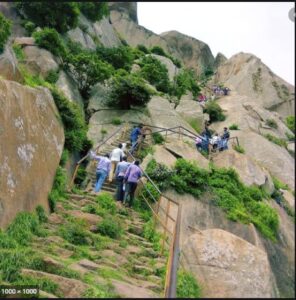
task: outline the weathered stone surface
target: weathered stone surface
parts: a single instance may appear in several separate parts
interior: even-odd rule
[[[40,278],[47,278],[58,284],[59,288],[58,287],[58,291],[62,293],[65,298],[78,298],[82,296],[85,291],[89,286],[86,284],[78,280],[74,279],[67,278],[60,276],[40,271],[38,271],[27,269],[22,269],[21,272],[23,275],[27,275]]]
[[[23,78],[20,72],[17,64],[18,64],[17,60],[14,53],[12,49],[7,45],[4,50],[4,51],[0,56],[0,76],[8,80],[16,81],[21,83],[23,80]]]
[[[35,41],[33,37],[17,37],[16,39],[15,37],[14,44],[22,46],[35,46]]]
[[[295,102],[295,91],[294,87],[277,76],[258,58],[251,54],[242,52],[233,56],[224,64],[219,67],[215,78],[216,82],[222,82],[227,86],[237,91],[241,95],[245,95],[257,100],[255,101],[261,103],[263,107],[276,111],[284,117],[294,114]]]
[[[48,222],[54,224],[59,224],[63,223],[64,219],[59,215],[55,213],[51,213],[53,214],[50,214],[48,218]]]
[[[3,80],[0,80],[0,135],[1,141],[5,141],[5,147],[3,143],[0,144],[0,201],[3,208],[0,217],[0,227],[7,225],[15,216],[20,211],[32,211],[39,203],[48,210],[48,194],[51,190],[54,177],[63,150],[64,138],[63,127],[57,118],[58,112],[53,99],[49,91],[44,88],[35,89],[23,86],[15,82]]]
[[[175,66],[173,62],[169,58],[162,56],[154,54],[151,54],[151,56],[155,58],[161,62],[161,63],[165,65],[168,71],[169,80],[172,81],[173,81],[175,76],[179,73],[179,68]]]
[[[291,153],[295,153],[295,143],[289,143],[287,147],[287,148]]]
[[[179,158],[183,158],[187,160],[191,160],[197,162],[198,165],[202,168],[209,169],[209,161],[198,151],[197,150],[194,143],[194,140],[190,146],[187,144],[180,142],[178,144],[178,140],[176,140],[165,144],[165,149],[166,149],[177,157]]]
[[[271,178],[267,171],[262,169],[252,158],[246,155],[240,154],[234,150],[230,149],[227,151],[220,152],[217,156],[213,157],[213,161],[216,166],[221,168],[225,167],[226,168],[233,168],[237,171],[242,182],[248,186],[255,185],[264,187],[268,188],[269,194],[272,194],[274,190],[273,183]]]
[[[216,56],[215,59],[214,64],[214,68],[217,69],[220,65],[224,64],[227,60],[227,59],[223,54],[219,52]]]
[[[71,210],[67,212],[72,216],[76,218],[84,220],[90,225],[94,225],[98,224],[99,220],[100,222],[102,218],[100,216],[88,213],[85,213],[79,210]]]
[[[99,267],[99,265],[87,259],[83,259],[79,261],[78,264],[85,268],[89,270],[97,270]]]
[[[83,106],[84,108],[83,100],[79,92],[77,85],[73,79],[73,78],[63,71],[60,71],[58,80],[56,83],[56,85],[64,94],[70,101],[75,103],[79,105],[81,109],[81,111],[84,115],[84,111]]]
[[[119,280],[112,279],[111,281],[113,286],[114,286],[115,293],[116,293],[122,297],[127,298],[155,298],[159,296],[146,288],[136,286],[132,284],[127,283],[118,281]]]
[[[44,77],[46,77],[49,71],[58,69],[58,64],[55,59],[53,55],[48,51],[44,49],[34,46],[27,46],[23,48],[23,50],[26,58],[25,59],[25,63],[29,71],[35,75],[40,75]]]
[[[100,83],[98,83],[92,88],[91,93],[91,95],[89,100],[88,111],[91,113],[93,113],[99,110],[106,109],[110,109],[106,103],[107,98],[109,90],[106,86]]]
[[[153,158],[159,163],[165,164],[166,166],[170,167],[174,166],[174,165],[176,161],[176,157],[173,155],[162,146],[158,145],[154,146],[155,151],[153,154]]]
[[[96,45],[92,38],[89,34],[84,32],[78,27],[77,27],[73,29],[72,29],[67,32],[67,35],[71,40],[81,44],[83,48],[94,50],[95,50],[96,46]]]
[[[126,13],[131,19],[133,21],[136,23],[138,23],[137,14],[137,2],[109,2],[108,4],[111,11],[113,10],[122,11]]]
[[[282,190],[283,196],[286,201],[287,201],[291,208],[295,209],[295,198],[294,196],[290,191],[286,190]]]
[[[46,257],[48,256],[45,257],[42,259],[45,264],[45,265],[56,268],[60,269],[65,267],[64,266],[62,263],[61,263],[50,257]]]
[[[266,297],[272,297],[276,296],[272,281],[272,276],[268,258],[265,252],[244,240],[226,231],[219,229],[208,229],[190,236],[184,246],[183,251],[186,253],[187,263],[199,282],[203,287],[204,293],[209,297],[235,298],[243,296],[247,298]],[[198,257],[198,262],[195,258]]]

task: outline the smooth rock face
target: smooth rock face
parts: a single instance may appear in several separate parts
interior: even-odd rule
[[[91,95],[89,100],[88,111],[91,113],[103,109],[110,109],[106,103],[108,92],[109,91],[107,87],[101,83],[97,83],[92,89],[91,91]]]
[[[199,282],[203,287],[204,292],[209,298],[214,297],[224,298],[241,297],[247,298],[266,297],[274,297],[275,293],[273,289],[271,269],[270,268],[268,258],[265,252],[242,239],[226,231],[219,229],[209,229],[190,235],[182,250],[186,252],[187,261],[186,262],[196,276]],[[198,263],[195,261],[198,256]]]
[[[63,148],[64,140],[63,126],[57,118],[58,112],[53,99],[50,93],[47,89],[41,88],[35,89],[23,86],[15,82],[3,80],[0,80],[0,140],[1,138],[0,148],[0,227],[5,227],[15,216],[20,211],[32,211],[39,203],[48,210],[48,193],[50,192],[57,167],[58,167]]]
[[[21,83],[23,80],[23,78],[20,72],[17,64],[17,60],[13,51],[9,46],[6,46],[3,53],[0,56],[0,76],[4,78],[4,79],[16,81]]]
[[[273,183],[271,177],[266,170],[262,169],[252,158],[246,155],[240,154],[234,150],[230,149],[227,151],[223,151],[213,158],[214,165],[220,168],[233,168],[237,171],[242,182],[248,186],[255,185],[264,187],[269,188],[269,194],[273,194],[274,188]]]
[[[27,46],[23,48],[23,49],[26,59],[25,58],[25,63],[30,72],[36,75],[40,75],[44,77],[46,77],[49,71],[58,69],[58,65],[53,55],[48,51],[44,49],[34,46]]]
[[[241,52],[233,56],[224,64],[219,67],[216,74],[215,79],[216,82],[222,82],[227,86],[236,90],[239,94],[248,96],[263,104],[263,107],[276,111],[284,117],[294,114],[295,102],[295,89],[292,85],[275,75],[266,65],[262,63],[260,59],[251,54]]]
[[[88,49],[95,50],[96,46],[96,45],[92,38],[89,34],[84,32],[78,27],[72,29],[67,32],[67,35],[71,40],[81,44],[83,47],[84,48]]]

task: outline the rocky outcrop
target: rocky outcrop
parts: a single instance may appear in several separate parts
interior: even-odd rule
[[[223,54],[219,52],[216,56],[215,59],[214,64],[214,68],[217,69],[220,65],[224,64],[227,60],[227,59]]]
[[[150,54],[155,58],[158,59],[161,63],[165,65],[168,71],[169,80],[172,81],[173,81],[175,76],[178,75],[179,71],[179,67],[178,69],[171,60],[172,59],[170,59],[166,57],[154,54]]]
[[[5,48],[4,52],[0,55],[0,76],[4,79],[16,81],[21,83],[23,80],[23,78],[20,72],[18,67],[17,60],[13,51],[12,48],[7,45]]]
[[[256,163],[251,157],[239,153],[234,150],[230,149],[231,150],[221,152],[219,155],[213,157],[213,162],[217,167],[221,168],[225,167],[226,168],[234,168],[238,173],[240,178],[244,184],[248,186],[255,185],[263,188],[270,194],[272,194],[274,190],[274,186],[270,174]]]
[[[106,103],[106,102],[108,95],[109,90],[106,86],[101,83],[97,83],[92,89],[91,91],[91,95],[89,101],[88,109],[87,109],[90,114],[91,112],[91,114],[99,110],[106,109],[110,109]]]
[[[67,36],[73,41],[81,44],[83,48],[94,50],[95,50],[96,46],[95,42],[94,41],[90,35],[86,32],[82,31],[79,27],[75,27],[77,28],[72,29],[67,32]]]
[[[214,58],[210,49],[208,45],[203,42],[196,39],[188,36],[177,31],[170,31],[161,34],[161,37],[163,37],[171,50],[172,54],[175,54],[177,58],[181,59],[181,60],[187,68],[191,68],[195,70],[199,75],[207,68],[214,69]]]
[[[210,298],[233,298],[242,297],[249,298],[266,297],[268,298],[276,296],[274,289],[271,269],[269,264],[268,257],[265,252],[244,240],[226,231],[219,229],[208,229],[191,235],[184,244],[183,250],[186,255],[186,263],[190,269],[196,276],[198,281],[203,287],[203,291],[206,296]],[[195,259],[198,258],[198,263]]]
[[[23,86],[15,82],[0,79],[0,135],[2,143],[0,145],[0,227],[5,227],[15,216],[17,212],[34,210],[39,203],[48,210],[48,202],[47,198],[52,186],[53,181],[63,148],[64,139],[63,126],[57,118],[58,112],[53,99],[50,93],[47,89],[41,88],[35,89]]]
[[[264,107],[270,110],[276,111],[283,117],[294,114],[295,102],[295,88],[276,75],[258,58],[252,54],[244,53],[239,53],[231,57],[226,63],[225,63],[218,68],[215,78],[215,82],[222,82],[227,86],[236,90],[238,94],[247,96],[254,99]]]
[[[128,15],[131,20],[137,24],[138,23],[137,14],[137,2],[108,2],[109,8],[111,11],[114,10],[121,12],[123,12]]]
[[[29,72],[35,75],[40,75],[45,78],[50,70],[56,71],[59,67],[57,62],[54,56],[48,51],[44,49],[40,48],[36,46],[25,46],[23,49],[26,58],[25,59],[25,64],[28,69]]]

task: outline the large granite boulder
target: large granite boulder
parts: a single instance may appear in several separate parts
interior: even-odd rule
[[[109,91],[109,88],[105,86],[105,85],[101,83],[97,83],[92,89],[91,91],[90,100],[89,98],[88,112],[91,113],[104,109],[110,109],[110,108],[106,103]]]
[[[12,48],[7,45],[4,50],[4,51],[0,56],[0,76],[8,80],[16,81],[21,83],[23,80],[23,78],[19,70],[18,66],[18,62],[12,49]]]
[[[78,27],[77,27],[73,29],[72,29],[67,32],[67,37],[71,39],[73,41],[81,44],[83,48],[94,50],[96,49],[96,45],[93,39],[88,33],[83,31]]]
[[[48,194],[51,190],[56,170],[59,164],[60,158],[63,150],[64,138],[63,126],[58,118],[58,112],[53,99],[48,89],[42,88],[35,89],[23,86],[13,81],[0,80],[0,135],[1,139],[0,148],[0,227],[5,227],[15,216],[19,211],[32,211],[39,203],[48,210]]]
[[[215,59],[214,64],[214,68],[217,69],[220,65],[224,64],[227,60],[227,59],[223,54],[219,52],[216,56]]]
[[[169,80],[172,81],[173,81],[175,76],[179,73],[179,68],[177,68],[171,60],[172,59],[170,59],[166,57],[154,54],[152,54],[150,55],[157,59],[163,64],[165,65],[168,71]]]
[[[203,293],[210,298],[237,298],[241,297],[248,298],[271,298],[277,295],[275,289],[272,273],[269,263],[267,254],[259,248],[244,240],[226,231],[219,229],[203,230],[199,233],[192,234],[184,244],[183,250],[186,254],[186,264],[188,265],[200,284],[203,288]]]
[[[219,153],[219,155],[213,157],[213,162],[217,167],[221,168],[225,167],[226,168],[234,168],[237,172],[242,182],[248,186],[255,185],[262,187],[270,194],[272,194],[274,190],[274,187],[272,179],[269,173],[257,164],[250,156],[244,155],[239,153],[234,150],[230,149],[230,150]]]
[[[274,74],[260,59],[253,55],[248,53],[242,53],[242,52],[233,56],[225,63],[218,68],[215,78],[216,82],[222,82],[227,86],[234,89],[241,95],[245,95],[256,100],[257,103],[261,103],[263,107],[277,112],[284,117],[294,114],[295,102],[295,88],[293,86]]]
[[[34,74],[35,75],[40,75],[45,78],[48,74],[48,72],[52,70],[54,71],[58,70],[59,67],[57,62],[54,56],[48,51],[44,49],[40,48],[36,46],[25,46],[23,49],[26,58],[25,59],[25,63],[30,73]]]

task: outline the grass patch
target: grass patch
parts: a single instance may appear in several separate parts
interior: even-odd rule
[[[105,236],[109,236],[110,238],[117,239],[121,236],[122,232],[122,228],[120,223],[118,219],[113,217],[109,217],[111,218],[106,218],[99,223],[97,227],[99,233]]]
[[[198,284],[194,276],[190,273],[185,271],[180,271],[179,269],[177,276],[177,288],[176,293],[178,298],[200,298],[201,296],[201,289]]]
[[[272,128],[277,129],[278,127],[278,125],[276,121],[272,119],[266,119],[265,123],[267,123],[265,124]]]
[[[75,222],[69,222],[60,226],[58,233],[60,236],[70,243],[74,244],[75,245],[87,245],[89,244],[89,240],[87,238],[89,235],[87,231],[86,231],[84,227],[83,222],[79,222],[78,220],[75,220]]]
[[[265,134],[264,137],[267,138],[267,139],[275,144],[280,146],[283,147],[287,148],[287,144],[286,140],[279,138],[270,134]]]
[[[12,47],[16,57],[19,62],[24,61],[25,59],[25,55],[23,50],[21,46],[16,44],[13,44]]]
[[[154,144],[163,144],[165,141],[164,137],[163,137],[160,133],[156,132],[152,134],[152,136]]]
[[[122,124],[122,122],[119,118],[115,118],[111,120],[111,124],[116,125],[117,126]]]
[[[239,130],[239,128],[237,124],[233,124],[229,126],[229,129],[232,130]]]
[[[245,151],[243,147],[238,145],[235,145],[234,147],[234,151],[235,150],[240,153],[244,154],[245,152]]]

